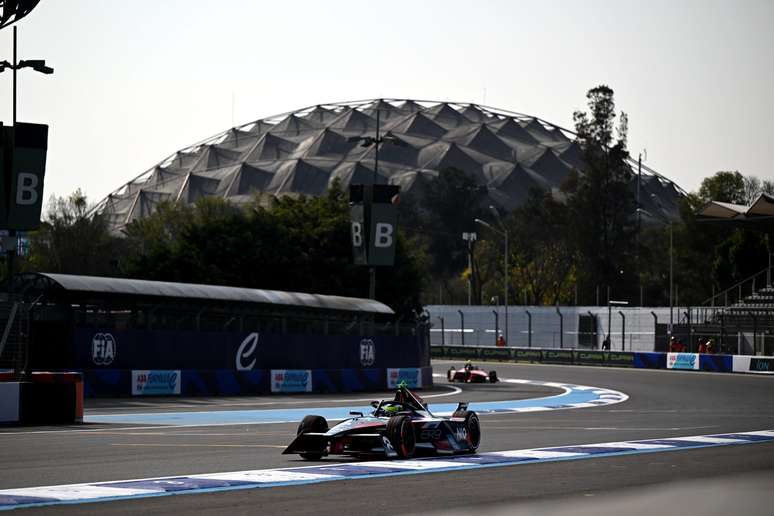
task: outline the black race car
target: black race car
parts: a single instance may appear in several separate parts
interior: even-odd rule
[[[314,460],[333,454],[355,456],[365,458],[373,457],[408,458],[418,455],[475,453],[479,445],[481,434],[479,419],[475,412],[467,410],[467,403],[460,403],[451,417],[438,417],[433,415],[421,398],[404,386],[399,386],[394,399],[372,402],[373,411],[369,416],[358,412],[351,412],[355,417],[345,420],[330,428],[324,417],[309,414],[300,422],[295,440],[284,450],[282,454],[298,454],[305,459]]]

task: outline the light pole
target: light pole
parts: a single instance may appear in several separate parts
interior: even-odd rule
[[[462,232],[462,239],[467,242],[468,260],[468,270],[469,274],[468,279],[468,306],[471,306],[472,302],[472,282],[473,278],[472,257],[472,247],[473,243],[477,240],[477,233],[473,232]]]
[[[25,60],[17,61],[17,27],[13,26],[13,53],[12,64],[6,60],[0,61],[0,73],[2,73],[6,68],[12,70],[12,122],[15,134],[17,114],[17,70],[25,68],[30,68],[36,71],[47,75],[53,73],[53,68],[46,66],[45,60]],[[16,252],[16,230],[8,230],[9,238],[5,241],[12,244],[6,249],[7,257],[7,267],[9,291],[9,298],[13,293],[13,283],[12,281],[14,257]],[[15,147],[15,136],[12,136],[11,153]],[[11,174],[10,169],[6,173]]]
[[[406,146],[406,143],[393,135],[389,131],[382,137],[380,137],[380,110],[378,106],[381,99],[377,101],[375,137],[367,136],[355,136],[347,138],[349,142],[361,142],[361,147],[366,148],[375,145],[375,154],[372,184],[376,185],[378,181],[379,151],[379,145],[385,142],[389,142],[399,146]],[[371,265],[369,269],[369,298],[375,299],[376,277],[375,270],[375,266]],[[371,198],[365,200],[370,204],[373,200],[373,186],[370,194]]]
[[[674,303],[673,305],[674,288],[673,259],[674,255],[673,238],[673,223],[671,218],[663,216],[657,216],[650,212],[641,208],[637,208],[638,215],[643,214],[651,217],[652,218],[660,219],[668,224],[669,228],[669,294],[670,316],[668,331],[668,340],[671,338],[673,329],[673,313]]]
[[[502,227],[500,231],[487,222],[481,219],[475,219],[475,222],[491,230],[504,238],[504,299],[505,321],[505,337],[506,345],[508,345],[509,340],[508,297],[508,234],[506,229],[503,225],[498,213],[492,205],[490,208],[495,214],[499,224]]]

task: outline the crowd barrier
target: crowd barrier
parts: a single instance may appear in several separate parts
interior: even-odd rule
[[[402,368],[316,369],[188,370],[140,370],[118,369],[92,369],[84,371],[84,392],[86,397],[118,397],[154,395],[211,396],[257,395],[273,393],[337,393],[390,390],[403,380],[411,388],[428,388],[433,383],[431,366]]]
[[[431,346],[431,357],[436,358],[467,360],[487,360],[574,365],[589,365],[657,369],[665,369],[762,374],[774,374],[774,357],[721,355],[690,353],[634,352],[585,350],[575,349],[571,350],[501,347]]]
[[[83,404],[84,390],[83,377],[80,373],[70,372],[33,372],[21,381],[15,380],[12,372],[1,372],[0,377],[0,423],[9,424],[62,424],[83,422]]]

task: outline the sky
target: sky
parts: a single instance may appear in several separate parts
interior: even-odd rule
[[[774,118],[774,0],[522,1],[395,0],[383,3],[356,1],[170,0],[42,0],[33,12],[18,23],[18,59],[45,59],[56,71],[46,76],[27,69],[18,73],[18,120],[50,125],[44,197],[68,195],[80,187],[92,204],[178,150],[237,125],[317,104],[375,98],[403,98],[477,103],[538,117],[571,130],[573,111],[586,109],[586,91],[603,83],[614,89],[617,109],[629,115],[629,150],[634,157],[645,151],[647,165],[688,191],[697,191],[702,180],[720,170],[735,170],[764,179],[774,179],[774,168],[770,159]],[[12,74],[7,70],[0,75],[0,120],[9,125],[12,117]],[[0,29],[0,60],[12,58],[12,28]]]

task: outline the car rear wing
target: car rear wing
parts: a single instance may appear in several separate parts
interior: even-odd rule
[[[459,402],[457,407],[455,410],[455,412],[460,411],[464,411],[468,409],[469,402]]]

